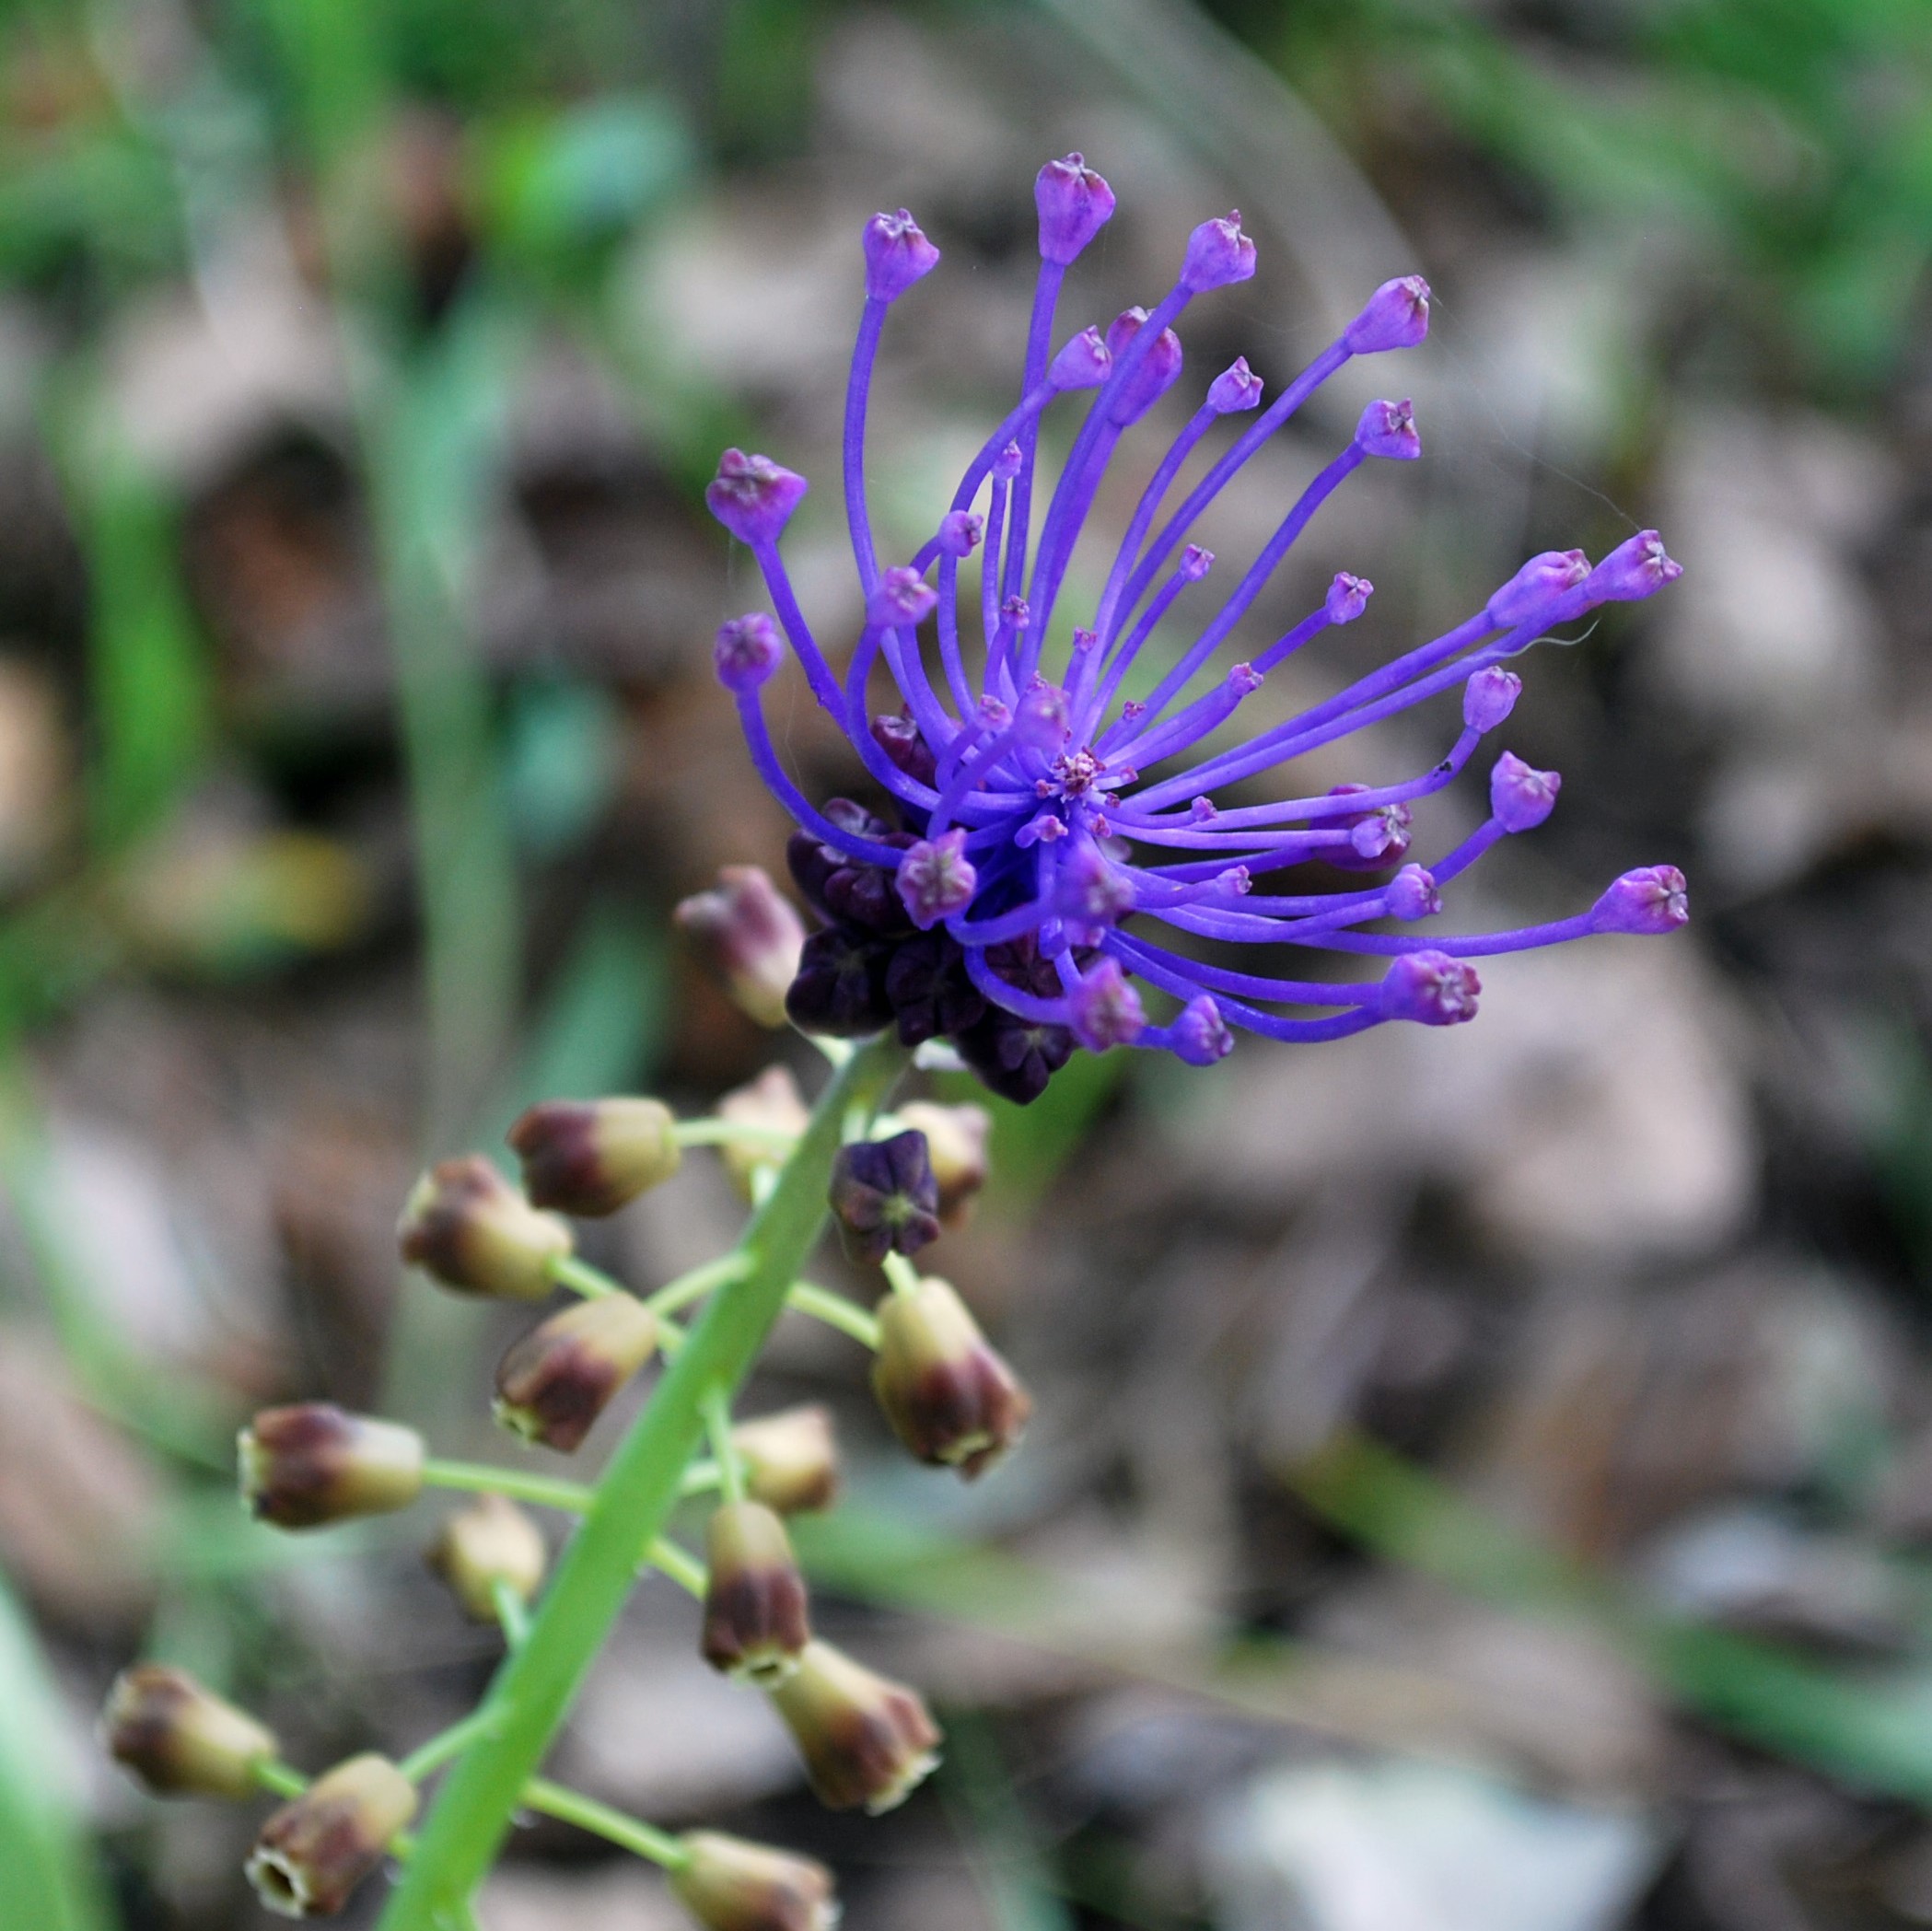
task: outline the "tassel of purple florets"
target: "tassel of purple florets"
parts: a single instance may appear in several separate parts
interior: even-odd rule
[[[1405,930],[1440,916],[1445,890],[1496,842],[1540,825],[1556,806],[1562,779],[1505,749],[1489,762],[1487,820],[1426,865],[1410,860],[1417,805],[1455,780],[1513,711],[1522,681],[1507,661],[1603,602],[1644,599],[1682,574],[1654,530],[1640,532],[1594,565],[1577,550],[1534,556],[1466,620],[1296,715],[1242,737],[1228,728],[1274,669],[1322,632],[1359,619],[1374,588],[1365,576],[1337,574],[1309,615],[1261,647],[1235,646],[1235,632],[1326,498],[1366,459],[1414,460],[1421,440],[1408,400],[1374,401],[1236,582],[1205,591],[1215,557],[1188,539],[1196,521],[1251,457],[1351,357],[1417,346],[1428,332],[1429,286],[1417,275],[1385,282],[1339,337],[1271,401],[1243,358],[1213,378],[1141,493],[1094,605],[1058,651],[1054,618],[1075,551],[1118,445],[1186,375],[1177,322],[1194,297],[1251,277],[1256,252],[1235,214],[1196,227],[1166,297],[1054,341],[1065,274],[1115,210],[1107,182],[1076,153],[1043,167],[1035,184],[1041,267],[1018,402],[974,457],[932,536],[909,560],[879,564],[865,493],[865,436],[874,362],[887,312],[940,258],[907,211],[875,216],[862,233],[866,297],[846,398],[844,487],[866,622],[844,676],[835,674],[799,609],[777,546],[807,483],[766,456],[726,451],[706,502],[759,561],[775,612],[735,618],[718,632],[715,659],[761,774],[799,823],[787,853],[795,884],[824,923],[805,945],[786,1010],[808,1031],[857,1037],[892,1028],[908,1046],[945,1039],[995,1091],[1033,1099],[1075,1050],[1135,1044],[1209,1065],[1230,1051],[1235,1028],[1289,1041],[1334,1039],[1394,1018],[1449,1027],[1475,1017],[1481,983],[1469,960],[1602,933],[1666,934],[1689,917],[1683,875],[1667,865],[1626,872],[1586,913],[1512,931],[1456,935]],[[1243,803],[1234,788],[1438,694],[1460,693],[1461,730],[1440,759],[1410,780]],[[845,798],[814,806],[784,770],[765,723],[762,692],[787,645],[890,805],[890,819]],[[1381,975],[1296,978],[1240,969],[1252,944],[1388,960]],[[1036,518],[1034,453],[1044,412],[1082,390],[1092,400]],[[1225,420],[1230,440],[1176,506],[1175,484],[1203,439]],[[1140,653],[1182,613],[1191,640],[1154,676]],[[898,709],[870,714],[867,684],[881,669],[899,692]],[[960,564],[978,554],[977,581],[960,583]]]

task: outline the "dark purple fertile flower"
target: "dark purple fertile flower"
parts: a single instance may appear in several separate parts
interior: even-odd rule
[[[1112,212],[1113,195],[1077,155],[1047,164],[1037,183],[1042,260],[1018,400],[971,461],[933,537],[906,560],[879,559],[865,490],[866,426],[878,348],[891,298],[937,259],[907,216],[872,223],[865,236],[867,286],[846,399],[843,488],[866,624],[843,672],[835,672],[800,611],[776,540],[806,485],[768,459],[728,451],[707,497],[716,516],[755,552],[784,639],[892,808],[893,823],[846,799],[814,805],[793,783],[772,741],[762,693],[774,634],[769,620],[740,620],[718,657],[759,773],[799,824],[787,854],[795,882],[827,925],[807,942],[786,1010],[806,1029],[855,1036],[893,1027],[908,1045],[945,1037],[992,1088],[1023,1103],[1036,1097],[1074,1050],[1129,1043],[1208,1065],[1227,1053],[1234,1028],[1292,1042],[1336,1039],[1395,1018],[1448,1026],[1474,1017],[1480,985],[1469,960],[1600,933],[1664,933],[1687,917],[1682,876],[1665,866],[1626,873],[1586,913],[1530,927],[1464,936],[1429,932],[1448,889],[1495,843],[1547,817],[1561,780],[1505,751],[1493,765],[1488,819],[1451,848],[1408,863],[1415,806],[1454,782],[1516,704],[1521,680],[1507,665],[1542,636],[1607,601],[1646,597],[1681,574],[1653,531],[1641,531],[1595,566],[1574,550],[1533,557],[1461,623],[1244,739],[1229,729],[1266,677],[1321,634],[1361,616],[1372,586],[1347,571],[1311,593],[1314,608],[1278,637],[1237,634],[1302,531],[1347,476],[1369,459],[1414,459],[1421,445],[1408,401],[1377,401],[1225,592],[1206,587],[1214,558],[1189,537],[1234,476],[1352,356],[1419,344],[1427,331],[1429,290],[1417,276],[1385,283],[1342,334],[1268,403],[1243,360],[1214,378],[1147,475],[1117,547],[1074,560],[1119,445],[1185,375],[1176,324],[1195,296],[1251,275],[1255,251],[1233,217],[1196,227],[1172,288],[1105,329],[1054,327],[1066,270]],[[1274,801],[1249,802],[1236,788],[1437,695],[1461,704],[1461,732],[1420,775],[1378,785],[1283,786]],[[1244,945],[1386,960],[1384,974],[1297,978],[1239,969]],[[1035,460],[1041,420],[1092,390],[1050,491]],[[878,715],[867,703],[875,674],[890,677],[899,702]],[[1101,585],[1090,610],[1068,611],[1074,582]]]
[[[882,1141],[854,1142],[840,1148],[832,1172],[828,1198],[848,1258],[877,1264],[893,1250],[910,1256],[939,1237],[938,1190],[925,1134],[917,1130],[901,1133]]]

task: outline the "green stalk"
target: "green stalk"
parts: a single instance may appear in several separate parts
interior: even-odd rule
[[[659,1534],[679,1495],[684,1472],[704,1433],[704,1403],[714,1390],[734,1394],[751,1367],[824,1224],[831,1168],[848,1114],[877,1110],[908,1058],[889,1036],[855,1053],[830,1082],[804,1134],[738,1244],[751,1265],[713,1297],[617,1450],[599,1484],[593,1505],[539,1606],[525,1643],[501,1665],[486,1703],[498,1726],[471,1747],[453,1767],[426,1819],[405,1876],[379,1922],[379,1931],[451,1931],[497,1855],[528,1781],[535,1774],[632,1588],[639,1549]]]

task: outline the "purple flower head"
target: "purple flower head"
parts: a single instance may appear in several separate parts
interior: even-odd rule
[[[1643,530],[1607,555],[1588,576],[1584,587],[1594,601],[1641,600],[1677,579],[1682,573],[1682,566],[1669,556],[1657,530]]]
[[[1468,964],[1437,950],[1420,950],[1398,956],[1389,970],[1379,989],[1383,1017],[1437,1026],[1462,1023],[1476,1018],[1481,983],[1477,973]]]
[[[1208,408],[1217,414],[1244,413],[1257,407],[1263,392],[1264,384],[1250,368],[1245,356],[1239,356],[1210,386],[1206,400]]]
[[[1522,688],[1520,677],[1493,664],[1472,674],[1464,688],[1463,716],[1466,728],[1485,733],[1504,722],[1511,713]]]
[[[1344,333],[1343,343],[1350,353],[1357,355],[1414,346],[1423,342],[1427,334],[1430,290],[1426,282],[1417,274],[1384,282]]]
[[[1420,437],[1414,424],[1413,404],[1407,398],[1398,401],[1380,400],[1371,402],[1360,417],[1355,437],[1356,445],[1365,455],[1402,460],[1416,459],[1421,454]]]
[[[1197,227],[1190,235],[1180,279],[1181,286],[1193,294],[1250,279],[1255,273],[1256,253],[1253,242],[1241,232],[1239,209],[1226,217],[1210,219]]]
[[[1682,926],[1689,919],[1687,884],[1683,874],[1674,866],[1640,867],[1618,878],[1602,894],[1589,914],[1594,932],[1663,935]]]
[[[868,298],[890,303],[937,266],[941,254],[920,229],[908,211],[902,208],[895,214],[878,213],[867,223],[861,237],[866,266],[866,286]]]
[[[902,565],[887,569],[867,601],[867,622],[880,627],[915,626],[937,606],[937,595],[925,581],[919,570]]]
[[[1370,585],[1348,574],[1303,587],[1305,616],[1276,633],[1263,599],[1305,529],[1366,459],[1419,453],[1410,404],[1379,401],[1227,581],[1192,535],[1224,490],[1352,354],[1420,339],[1427,296],[1420,283],[1394,282],[1266,406],[1246,365],[1236,362],[1160,450],[1146,413],[1181,368],[1174,325],[1196,292],[1251,272],[1251,248],[1228,221],[1196,229],[1181,281],[1157,302],[1119,317],[1099,347],[1088,331],[1054,354],[1054,310],[1066,267],[1112,206],[1103,185],[1072,157],[1041,176],[1042,263],[1017,401],[968,464],[934,535],[899,567],[881,566],[866,495],[867,425],[882,309],[867,308],[846,398],[845,506],[866,626],[836,671],[811,633],[775,541],[805,485],[764,459],[729,452],[711,494],[715,511],[753,547],[783,632],[820,704],[840,725],[875,786],[875,807],[806,797],[775,746],[762,694],[780,631],[768,618],[741,619],[718,657],[757,770],[799,826],[786,852],[795,883],[825,925],[806,941],[786,1009],[804,1029],[852,1037],[892,1028],[908,1046],[943,1038],[995,1092],[1030,1102],[1076,1051],[1127,1044],[1205,1065],[1225,1055],[1235,1029],[1289,1042],[1333,1040],[1395,1019],[1450,1025],[1474,1017],[1479,985],[1470,960],[1606,932],[1665,932],[1684,918],[1683,881],[1670,867],[1626,873],[1589,910],[1541,925],[1474,933],[1436,928],[1458,879],[1500,838],[1547,817],[1560,781],[1504,752],[1491,774],[1491,816],[1465,838],[1432,839],[1418,818],[1430,797],[1458,782],[1519,694],[1516,663],[1539,632],[1667,583],[1677,569],[1647,531],[1592,569],[1573,551],[1537,556],[1461,622],[1286,715],[1253,700],[1259,682],[1324,630],[1359,616]],[[1425,704],[1448,740],[1412,774],[1372,785],[1311,779],[1378,724]],[[1066,454],[1050,478],[1035,455],[1048,437]],[[1070,371],[1093,387],[1089,404],[1065,402]],[[1360,970],[1362,954],[1388,961],[1385,977]],[[877,679],[898,695],[875,715]]]
[[[716,633],[714,648],[714,667],[719,681],[733,692],[753,692],[773,676],[783,657],[783,646],[774,621],[763,612],[754,612],[726,622]]]
[[[1171,329],[1163,329],[1120,390],[1111,406],[1111,419],[1124,427],[1135,421],[1181,377],[1183,353],[1178,337]],[[1123,312],[1109,327],[1105,344],[1115,361],[1123,358],[1148,318],[1146,309],[1136,307]]]
[[[960,558],[970,555],[982,541],[985,519],[979,514],[962,510],[952,510],[941,518],[936,542],[941,554]]]
[[[721,457],[716,475],[705,491],[705,501],[713,515],[733,536],[752,547],[774,542],[809,487],[805,478],[786,470],[765,456],[728,448]]]
[[[1324,611],[1330,624],[1340,625],[1352,622],[1363,613],[1375,587],[1369,580],[1344,572],[1334,576],[1324,601]]]
[[[1490,788],[1492,815],[1507,832],[1515,833],[1536,828],[1551,815],[1562,782],[1559,773],[1537,770],[1506,750],[1493,767]]]
[[[1096,328],[1090,326],[1070,339],[1050,364],[1047,379],[1054,390],[1065,391],[1101,387],[1111,371],[1113,354]]]
[[[1044,165],[1036,179],[1035,197],[1039,218],[1039,249],[1043,261],[1061,268],[1072,263],[1113,214],[1116,204],[1113,192],[1100,175],[1086,166],[1083,157],[1077,151]]]

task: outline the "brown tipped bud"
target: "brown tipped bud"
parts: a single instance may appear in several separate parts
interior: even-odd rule
[[[731,865],[719,870],[717,887],[681,901],[673,913],[675,923],[692,938],[735,1004],[758,1024],[775,1029],[787,1024],[785,995],[797,969],[806,934],[798,915],[761,867]]]
[[[783,1065],[770,1067],[752,1081],[721,1098],[716,1111],[721,1120],[795,1135],[804,1133],[811,1118],[791,1071]],[[757,1170],[780,1165],[781,1156],[767,1146],[727,1142],[720,1150],[726,1169],[741,1193],[751,1199]]]
[[[329,1916],[341,1911],[357,1884],[381,1863],[390,1840],[412,1821],[417,1808],[417,1790],[394,1764],[378,1754],[364,1754],[339,1764],[268,1818],[258,1837],[245,1870],[262,1902],[272,1911],[289,1917]]]
[[[689,1859],[670,1873],[670,1887],[697,1921],[710,1931],[831,1931],[840,1916],[830,1870],[814,1860],[717,1832],[704,1831],[685,1833],[680,1840]]]
[[[898,1806],[937,1764],[940,1734],[920,1697],[914,1691],[870,1671],[831,1645],[816,1639],[808,1645],[795,1671],[771,1693],[773,1704],[791,1732],[802,1754],[814,1793],[831,1809],[862,1806],[876,1815]]]
[[[890,1252],[910,1255],[939,1237],[938,1194],[923,1133],[906,1130],[881,1141],[857,1141],[842,1146],[835,1157],[827,1196],[848,1259],[879,1265]]]
[[[255,1516],[287,1529],[311,1527],[352,1517],[390,1512],[409,1506],[422,1490],[425,1448],[421,1436],[405,1425],[347,1413],[331,1403],[309,1402],[261,1411],[238,1439],[239,1484],[245,1503]]]
[[[476,1621],[494,1623],[498,1618],[496,1584],[502,1584],[525,1604],[534,1598],[546,1572],[547,1553],[543,1540],[532,1518],[514,1502],[497,1494],[481,1494],[448,1517],[428,1555],[429,1565],[449,1588],[467,1614]]]
[[[838,1458],[831,1414],[824,1406],[813,1402],[735,1425],[730,1438],[742,1464],[747,1491],[751,1497],[783,1515],[828,1508],[836,1495],[839,1481]]]
[[[949,1283],[928,1275],[910,1292],[889,1294],[879,1309],[879,1345],[873,1370],[873,1387],[885,1414],[903,1444],[921,1461],[955,1467],[969,1480],[986,1471],[1019,1440],[1031,1410],[1030,1397],[1003,1358],[987,1344],[972,1317]]]
[[[506,1140],[522,1163],[523,1181],[533,1204],[576,1216],[596,1217],[609,1215],[674,1176],[682,1161],[672,1114],[659,1100],[640,1098],[608,1098],[593,1101],[550,1100],[529,1107],[509,1130]]]
[[[707,1531],[708,1584],[704,1605],[702,1652],[712,1667],[736,1679],[771,1688],[792,1673],[810,1636],[807,1592],[780,1516],[760,1502],[724,1503],[712,1516]]]
[[[493,1297],[532,1300],[544,1298],[553,1287],[549,1262],[572,1253],[573,1237],[567,1225],[554,1215],[538,1210],[483,1157],[472,1155],[438,1163],[416,1183],[397,1228],[402,1257],[452,1288]]]
[[[564,1452],[575,1451],[612,1397],[653,1354],[660,1333],[657,1316],[637,1298],[626,1294],[611,1294],[577,1304],[547,1320],[511,1346],[496,1371],[495,1418],[525,1439]]]
[[[904,1125],[924,1134],[938,1193],[938,1217],[944,1226],[956,1229],[964,1225],[989,1173],[988,1145],[992,1125],[991,1113],[976,1104],[943,1105],[927,1101],[913,1101],[896,1110]]]
[[[277,1756],[279,1744],[274,1733],[248,1714],[211,1692],[185,1671],[160,1664],[141,1664],[124,1670],[113,1683],[102,1713],[101,1734],[109,1752],[155,1794],[245,1797],[256,1791],[255,1768]]]

